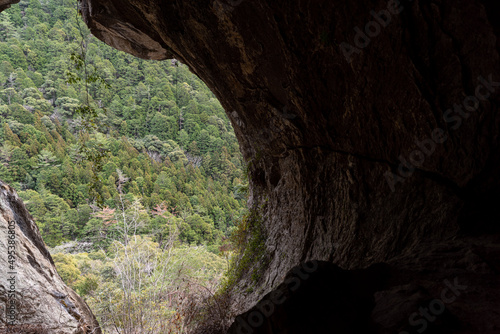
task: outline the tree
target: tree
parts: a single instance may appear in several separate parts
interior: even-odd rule
[[[60,275],[64,282],[71,286],[72,286],[75,281],[80,277],[81,273],[77,266],[76,262],[72,256],[68,254],[58,253],[54,253],[52,257],[57,268],[58,274]]]
[[[10,37],[14,38],[18,38],[17,30],[11,20],[11,16],[10,15],[7,11],[4,11],[0,13],[0,41],[4,42]]]
[[[9,166],[13,152],[16,147],[12,145],[8,142],[5,142],[1,148],[0,146],[0,160],[3,165],[7,167]]]
[[[201,153],[204,154],[208,152],[210,148],[210,136],[207,130],[202,130],[197,140],[197,143]]]
[[[182,147],[187,147],[189,143],[190,139],[188,134],[184,129],[180,131],[179,136],[179,141]]]
[[[155,239],[154,241],[158,242],[160,248],[163,248],[167,246],[172,246],[169,244],[177,239],[179,233],[178,224],[176,217],[175,208],[169,208],[165,202],[160,202],[162,203],[156,205],[151,212],[153,218],[149,226],[150,232],[154,235]]]
[[[150,123],[150,130],[152,134],[153,134],[162,140],[166,140],[169,139],[168,135],[170,127],[169,123],[170,121],[168,117],[161,114],[161,113],[157,112],[151,120]]]
[[[38,156],[38,163],[36,168],[47,168],[53,166],[60,166],[60,164],[57,164],[58,160],[56,156],[51,152],[44,149],[43,149]]]
[[[9,168],[15,180],[19,182],[22,182],[26,176],[26,175],[30,169],[30,161],[25,151],[20,148],[16,147],[12,152],[11,161]]]
[[[3,51],[7,54],[14,68],[20,68],[24,70],[27,70],[27,61],[22,49],[17,45],[11,45]]]

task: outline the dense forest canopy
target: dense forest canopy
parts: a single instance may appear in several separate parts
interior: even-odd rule
[[[79,22],[75,0],[23,0],[0,15],[0,178],[17,189],[37,223],[46,243],[52,247],[71,240],[87,241],[93,248],[110,244],[116,232],[114,217],[120,211],[133,211],[142,218],[133,233],[152,236],[152,240],[161,244],[168,236],[168,223],[179,227],[179,242],[194,245],[206,244],[215,253],[221,241],[245,212],[245,185],[242,159],[234,133],[222,107],[208,88],[183,65],[176,61],[145,61],[115,50],[92,37],[86,26]],[[91,181],[90,162],[82,156],[78,146],[82,142],[100,144],[107,150],[108,156],[99,175],[104,206],[100,208],[90,199],[88,186]],[[79,74],[70,55],[79,53],[83,42],[87,70],[100,76],[106,84],[90,83],[87,94],[83,82],[68,84],[68,73]],[[81,120],[75,111],[89,96],[92,107],[98,111],[98,131],[89,135],[81,132]]]
[[[184,333],[198,322],[199,314],[210,314],[201,310],[213,310],[211,303],[228,267],[232,248],[227,239],[240,229],[248,213],[246,206],[246,173],[235,135],[224,110],[211,91],[184,65],[175,60],[161,62],[141,60],[107,46],[92,36],[78,14],[76,0],[23,0],[0,14],[0,178],[14,187],[35,219],[45,242],[50,248],[58,272],[64,281],[85,299],[98,319],[105,333]],[[97,162],[86,153],[98,149],[105,157]],[[81,110],[96,111],[83,115]]]

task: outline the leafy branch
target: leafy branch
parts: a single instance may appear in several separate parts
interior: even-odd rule
[[[101,172],[109,152],[102,143],[89,140],[91,135],[97,132],[99,126],[98,119],[100,111],[91,104],[90,97],[91,96],[89,86],[92,84],[97,84],[99,88],[109,88],[109,85],[95,70],[90,74],[87,58],[87,46],[85,33],[80,21],[81,11],[77,10],[77,17],[76,19],[78,30],[81,36],[79,53],[72,53],[69,58],[73,64],[76,72],[66,71],[66,83],[76,86],[83,85],[83,89],[85,94],[85,101],[78,106],[75,111],[81,120],[79,132],[79,153],[82,157],[82,162],[86,161],[90,163],[91,171],[91,181],[88,186],[89,197],[95,201],[99,206],[103,206],[103,198],[101,194],[103,183],[99,173]],[[77,7],[80,2],[77,1]]]

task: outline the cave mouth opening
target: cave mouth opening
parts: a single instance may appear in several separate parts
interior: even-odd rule
[[[210,89],[185,65],[174,59],[162,61],[140,59],[112,48],[95,38],[77,14],[73,1],[33,0],[16,3],[0,14],[0,81],[3,86],[0,92],[0,178],[15,189],[33,217],[63,281],[85,299],[104,329],[119,328],[129,331],[142,332],[151,327],[158,331],[170,329],[213,307],[213,296],[223,283],[232,249],[229,239],[232,232],[247,213],[246,204],[248,184],[244,163],[232,125],[220,103]],[[94,112],[90,129],[83,126],[85,118],[78,112],[85,108]],[[105,157],[97,169],[94,152],[105,152]],[[92,196],[91,190],[98,192],[101,202]],[[36,259],[30,255],[30,265],[36,267]]]

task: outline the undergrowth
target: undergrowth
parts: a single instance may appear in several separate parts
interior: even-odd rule
[[[266,251],[265,244],[267,237],[262,218],[260,215],[261,210],[253,209],[245,216],[237,226],[230,239],[235,254],[231,260],[226,279],[221,290],[222,292],[230,290],[233,287],[245,276],[250,276],[251,280],[254,284],[260,280],[263,270],[269,261]]]
[[[206,300],[203,308],[199,311],[200,319],[193,333],[214,334],[225,333],[235,316],[234,312],[240,309],[234,297],[234,287],[242,280],[246,277],[249,277],[252,285],[246,289],[247,293],[253,292],[255,287],[262,277],[262,274],[270,259],[266,251],[266,243],[267,235],[262,217],[260,213],[264,211],[264,206],[257,209],[251,209],[243,218],[233,232],[229,240],[233,254],[225,279],[217,292],[211,298]]]

